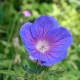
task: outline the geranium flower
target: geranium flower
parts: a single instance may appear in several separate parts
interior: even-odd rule
[[[30,56],[34,59],[38,60],[40,64],[46,66],[50,66],[59,62],[63,60],[66,56],[68,48],[71,45],[72,41],[72,37],[69,31],[66,29],[58,25],[58,23],[56,19],[52,17],[48,16],[41,16],[35,20],[34,23],[26,22],[28,23],[23,24],[20,30],[20,36],[24,45],[25,48],[28,52]]]

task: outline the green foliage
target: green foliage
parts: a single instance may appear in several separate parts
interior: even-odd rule
[[[78,0],[0,0],[0,80],[80,80],[80,43],[80,1]],[[27,52],[25,50],[22,43],[20,38],[19,37],[19,30],[22,24],[28,21],[33,22],[39,15],[47,15],[55,17],[58,20],[59,24],[65,27],[70,30],[71,33],[73,37],[73,43],[71,47],[69,48],[67,57],[61,62],[50,67],[45,67],[38,65],[39,64],[33,62],[29,60],[28,56],[29,56]],[[29,17],[24,17],[22,14],[22,13],[24,10],[28,10],[31,12],[31,16]]]

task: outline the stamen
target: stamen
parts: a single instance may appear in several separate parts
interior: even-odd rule
[[[49,46],[47,41],[43,40],[39,40],[36,45],[36,48],[39,52],[44,53],[49,50]]]

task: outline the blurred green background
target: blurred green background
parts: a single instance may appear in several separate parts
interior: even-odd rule
[[[41,77],[41,75],[44,73],[40,73],[40,75],[38,75],[34,76],[34,74],[32,75],[31,76],[32,72],[30,74],[30,71],[26,69],[26,72],[28,73],[25,74],[23,69],[22,66],[23,65],[27,64],[29,69],[34,69],[33,73],[34,72],[36,71],[35,66],[30,65],[35,63],[30,63],[26,58],[25,60],[25,56],[29,56],[28,55],[24,48],[20,38],[19,35],[19,30],[22,24],[28,21],[33,22],[38,16],[43,15],[47,15],[55,17],[58,20],[59,24],[60,25],[67,28],[71,33],[73,37],[73,43],[71,47],[69,48],[67,56],[63,61],[51,67],[52,70],[59,69],[63,69],[67,70],[62,75],[61,77],[60,75],[55,78],[57,79],[53,78],[55,77],[54,75],[50,76],[51,75],[47,76],[46,75],[42,76],[42,78],[43,79],[36,78],[33,80],[58,80],[57,78],[59,77],[59,80],[76,80],[80,80],[80,0],[0,0],[0,80],[23,80],[25,79],[21,77],[21,78],[18,76],[22,76],[26,78],[25,80],[32,80],[33,77]],[[22,14],[23,11],[27,11],[25,10],[30,11],[31,15],[32,16],[26,17]],[[13,72],[14,70],[15,72],[15,73]],[[16,72],[16,76],[15,74]],[[60,72],[59,74],[61,74]],[[39,68],[40,70],[40,67]]]

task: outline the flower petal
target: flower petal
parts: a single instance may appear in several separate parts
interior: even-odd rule
[[[37,18],[33,24],[33,27],[31,29],[32,32],[34,37],[38,37],[42,38],[43,37],[49,32],[51,31],[49,30],[53,30],[58,28],[58,23],[56,19],[49,16],[39,16],[41,17]]]
[[[51,45],[49,45],[53,48],[51,49],[58,49],[56,48],[60,49],[59,48],[64,50],[65,49],[69,47],[72,43],[73,39],[72,41],[72,37],[68,30],[64,29],[66,28],[59,27],[61,28],[57,29],[49,34],[47,38],[49,39]]]
[[[64,51],[59,52],[61,51],[53,51],[47,54],[46,55],[47,59],[44,64],[43,62],[42,65],[49,66],[50,66],[57,63],[61,61],[66,57],[67,51],[68,50],[64,50]]]
[[[30,22],[26,22],[28,23],[23,24],[20,30],[20,36],[24,45],[25,49],[30,53],[28,54],[32,54],[32,50],[34,52],[35,51],[35,47],[34,47],[36,39],[35,41],[31,33],[30,29],[32,24]]]
[[[47,59],[45,55],[41,53],[36,50],[34,51],[36,52],[32,52],[31,57],[32,55],[34,59],[35,58],[38,60],[42,61],[46,61]]]

